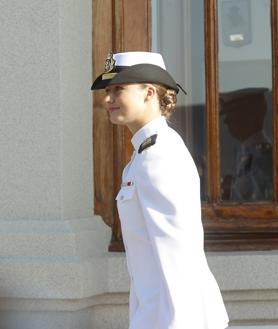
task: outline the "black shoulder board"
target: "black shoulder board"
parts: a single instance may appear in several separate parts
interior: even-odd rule
[[[156,143],[157,135],[158,134],[155,134],[151,136],[146,139],[140,146],[138,152],[139,154],[143,152],[142,151],[155,144]]]

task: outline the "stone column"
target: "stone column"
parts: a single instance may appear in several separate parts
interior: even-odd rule
[[[107,291],[107,262],[105,258],[110,232],[100,219],[94,216],[93,203],[92,148],[92,99],[90,88],[92,77],[92,0],[59,0],[0,0],[0,151],[0,313],[0,328],[89,328],[89,315],[84,311],[71,313],[85,308],[89,298]]]

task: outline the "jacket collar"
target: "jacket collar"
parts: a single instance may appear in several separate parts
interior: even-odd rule
[[[166,127],[168,127],[168,125],[164,116],[159,116],[161,117],[156,118],[148,123],[134,134],[131,140],[131,141],[136,152],[138,150],[140,146],[146,139],[154,134],[158,134],[160,130]]]

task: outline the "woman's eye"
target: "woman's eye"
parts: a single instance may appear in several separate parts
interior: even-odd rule
[[[121,92],[123,89],[123,87],[116,87],[115,90],[115,92]]]
[[[109,88],[105,89],[105,91],[106,95],[111,94],[119,94],[122,90],[123,92],[124,88],[120,86],[116,86],[113,88]]]

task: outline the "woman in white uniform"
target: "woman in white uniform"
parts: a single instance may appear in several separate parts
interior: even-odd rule
[[[119,212],[130,278],[130,320],[129,329],[225,329],[228,324],[228,318],[218,286],[208,267],[203,247],[203,231],[201,217],[199,178],[195,165],[181,137],[168,126],[166,119],[174,109],[179,88],[177,84],[166,70],[162,56],[156,53],[140,52],[128,52],[109,55],[105,63],[105,71],[94,82],[91,90],[106,89],[105,106],[112,123],[127,126],[133,135],[131,141],[135,151],[123,172],[121,188],[116,198]]]

